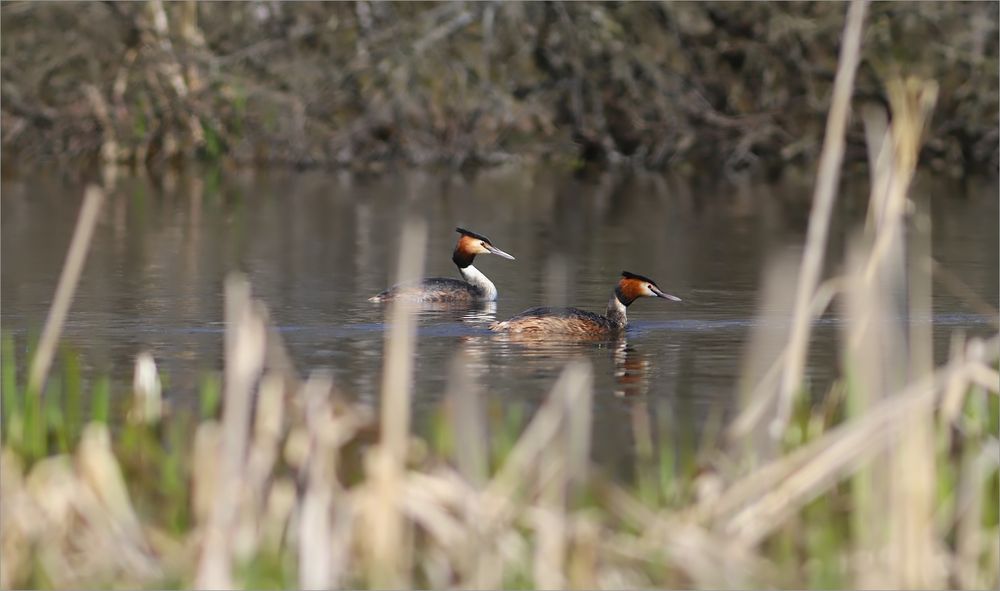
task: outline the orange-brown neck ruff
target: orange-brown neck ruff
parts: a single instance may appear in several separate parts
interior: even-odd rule
[[[618,283],[615,293],[620,302],[625,306],[629,306],[634,300],[645,293],[645,289],[643,281],[633,277],[623,277]]]
[[[463,235],[459,238],[452,256],[453,261],[460,269],[465,268],[472,264],[478,251],[478,240],[467,235]]]

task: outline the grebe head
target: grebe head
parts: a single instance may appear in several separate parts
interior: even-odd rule
[[[471,265],[476,255],[481,254],[493,254],[515,261],[515,257],[493,246],[490,240],[484,236],[461,228],[455,230],[461,234],[453,254],[453,260],[459,268],[464,268]]]
[[[626,306],[632,303],[636,298],[643,297],[657,297],[667,299],[674,301],[681,301],[681,298],[666,293],[659,289],[655,282],[647,277],[631,273],[624,270],[616,288],[616,294],[621,302]]]

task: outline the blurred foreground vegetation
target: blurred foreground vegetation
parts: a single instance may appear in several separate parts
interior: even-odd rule
[[[750,335],[742,380],[732,388],[740,401],[738,415],[697,448],[661,429],[656,437],[642,397],[634,399],[635,479],[627,484],[608,479],[591,465],[593,368],[585,362],[569,361],[544,404],[525,422],[516,410],[491,414],[461,353],[454,361],[436,428],[426,440],[409,430],[417,319],[408,304],[392,303],[387,312],[382,388],[376,409],[346,399],[325,371],[299,373],[266,309],[240,274],[226,278],[223,379],[209,375],[201,389],[200,408],[165,413],[155,363],[148,355],[138,354],[131,401],[110,394],[106,379],[84,385],[74,354],[55,352],[105,195],[99,187],[89,186],[49,318],[37,345],[19,352],[9,339],[2,340],[2,448],[0,452],[0,587],[396,588],[997,588],[1000,573],[1000,334],[983,340],[955,332],[946,362],[933,365],[932,289],[949,281],[934,268],[928,203],[908,196],[923,139],[937,139],[927,121],[941,95],[937,82],[914,76],[887,81],[889,109],[869,108],[862,113],[871,182],[868,216],[850,242],[846,259],[826,281],[820,272],[836,189],[865,5],[853,2],[822,154],[804,254],[774,260],[760,283],[760,317]],[[840,342],[841,371],[828,391],[811,392],[803,373],[814,321],[835,304],[844,320]],[[401,227],[399,281],[422,276],[426,227],[414,221]],[[15,369],[22,354],[30,359],[27,378]],[[429,11],[466,10],[458,4],[420,8]]]
[[[645,399],[633,400],[636,451],[633,480],[624,483],[589,466],[590,369],[571,363],[530,423],[518,407],[487,406],[457,358],[447,395],[427,439],[410,438],[398,463],[385,455],[385,427],[367,406],[347,401],[323,371],[302,382],[270,344],[249,371],[260,380],[239,411],[216,374],[205,375],[197,408],[177,408],[167,416],[143,414],[146,393],[111,392],[106,378],[85,385],[76,353],[66,347],[42,397],[29,392],[18,372],[13,339],[3,338],[3,416],[0,458],[0,588],[382,588],[387,587],[482,588],[795,588],[896,587],[988,589],[1000,582],[1000,480],[998,476],[1000,401],[995,383],[999,340],[963,342],[924,390],[913,387],[865,408],[865,387],[840,381],[816,404],[802,396],[776,448],[759,457],[751,438],[714,436],[698,444],[653,419]],[[925,448],[909,440],[915,412],[934,425]],[[388,541],[373,530],[386,527]],[[922,555],[925,565],[906,562]]]
[[[549,159],[572,167],[587,163],[629,162],[655,170],[779,170],[789,164],[810,164],[818,157],[846,5],[838,3],[610,3],[400,3],[158,2],[3,2],[1,9],[3,155],[8,163],[85,157],[153,165],[195,157],[253,163],[336,166],[381,170],[389,163],[479,165],[522,159]],[[856,107],[867,102],[886,103],[883,82],[897,72],[938,80],[941,93],[921,157],[934,169],[958,176],[974,171],[998,170],[998,3],[876,3],[871,6],[854,100]],[[864,160],[863,129],[857,120],[848,129],[848,161]]]

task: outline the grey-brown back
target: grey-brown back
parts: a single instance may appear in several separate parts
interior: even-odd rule
[[[479,288],[464,281],[448,278],[429,278],[412,284],[397,285],[372,297],[369,301],[382,302],[404,298],[410,301],[421,302],[441,302],[470,303],[483,299],[483,292]]]
[[[499,332],[524,333],[539,333],[570,334],[594,336],[601,335],[609,335],[618,331],[618,327],[612,324],[606,317],[590,312],[574,308],[561,308],[537,307],[526,310],[506,321],[496,322],[490,326],[491,330]]]

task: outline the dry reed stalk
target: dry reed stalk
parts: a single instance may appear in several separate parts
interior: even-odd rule
[[[495,558],[496,547],[512,549],[510,542],[502,542],[512,519],[517,518],[520,493],[538,491],[541,495],[537,505],[532,505],[530,527],[536,530],[535,560],[517,558],[516,563],[533,565],[536,584],[548,587],[565,585],[565,559],[568,548],[567,502],[574,489],[585,480],[589,459],[591,376],[589,364],[572,361],[562,373],[549,396],[494,477],[480,493],[461,478],[460,485],[445,485],[435,488],[459,514],[464,515],[465,527],[457,542],[450,542],[439,532],[446,546],[452,545],[461,585],[473,587],[494,587],[501,584],[503,567]],[[422,521],[423,527],[447,527],[440,518]]]
[[[133,509],[122,473],[111,447],[111,440],[107,426],[99,423],[91,423],[85,427],[76,454],[76,471],[81,482],[88,486],[100,504],[100,510],[107,517],[106,534],[113,537],[117,560],[139,580],[148,581],[162,575],[148,543],[138,517]]]
[[[607,556],[621,552],[632,559],[646,562],[653,566],[668,565],[693,582],[690,586],[700,588],[748,588],[755,581],[774,580],[773,568],[752,549],[738,540],[705,528],[683,514],[675,515],[662,511],[656,511],[617,485],[608,484],[605,491],[606,507],[610,514],[638,529],[637,536],[617,534],[605,544],[602,551]],[[665,586],[657,581],[654,586]]]
[[[382,431],[381,445],[400,463],[404,460],[409,435],[410,393],[416,335],[416,319],[412,304],[402,299],[392,301],[388,312],[389,326],[386,332],[380,419]],[[404,225],[401,235],[400,252],[397,274],[397,285],[418,280],[422,274],[426,244],[426,223],[421,220],[411,220]]]
[[[891,582],[891,587],[937,589],[944,584],[942,563],[936,541],[940,539],[934,521],[937,474],[934,432],[934,407],[929,405],[916,405],[896,419],[907,425],[907,429],[899,433],[896,449],[890,450],[891,465],[889,495],[893,499],[889,506],[889,514],[893,527],[890,542],[894,557],[896,579]],[[911,340],[909,362],[913,381],[930,370],[926,369],[927,359],[915,355],[917,349],[928,358],[931,354],[930,335],[922,335],[917,328],[917,341]]]
[[[591,364],[581,361],[566,366],[569,377],[564,385],[566,389],[563,395],[567,422],[564,444],[567,471],[565,485],[571,501],[575,501],[588,476],[592,438],[593,370]]]
[[[285,390],[291,392],[298,391],[302,386],[298,372],[285,344],[281,333],[272,326],[268,326],[267,340],[266,368],[270,374],[283,379]]]
[[[932,250],[931,243],[931,221],[929,209],[929,200],[926,196],[916,202],[915,212],[912,218],[911,231],[908,235],[908,270],[909,314],[910,318],[909,329],[910,360],[909,369],[909,379],[913,381],[933,371],[933,318],[932,299],[933,289],[930,268]]]
[[[459,471],[473,486],[480,487],[485,484],[488,477],[488,451],[486,445],[488,434],[483,408],[481,394],[468,369],[468,355],[460,350],[454,357],[451,363],[446,397],[451,413],[452,432],[454,433],[454,460]]]
[[[899,311],[892,308],[889,295],[872,281],[866,280],[863,272],[865,251],[858,240],[848,254],[848,288],[845,294],[845,315],[848,320],[841,342],[843,363],[848,384],[847,414],[851,418],[864,417],[873,406],[894,390],[883,373],[883,366],[894,362],[888,342],[899,345],[902,337],[887,319]],[[886,515],[890,504],[887,459],[879,455],[870,464],[860,468],[851,483],[854,508],[851,514],[852,531],[854,535],[856,577],[862,586],[885,586],[885,569],[878,556],[884,547],[887,534],[882,517]]]
[[[565,569],[565,555],[567,551],[567,529],[564,509],[565,491],[560,491],[557,486],[550,485],[543,488],[540,504],[546,510],[534,512],[533,520],[534,534],[534,550],[532,561],[533,586],[538,589],[565,589],[566,583],[563,573]]]
[[[753,549],[743,544],[741,540],[732,539],[718,533],[709,531],[693,523],[676,520],[661,520],[661,527],[649,529],[657,534],[646,537],[650,550],[663,553],[659,558],[685,574],[697,588],[743,589],[755,586],[755,581],[775,578],[770,565],[759,557]]]
[[[784,358],[788,332],[784,322],[785,316],[792,306],[792,292],[786,287],[794,283],[795,261],[789,253],[772,260],[766,268],[754,326],[744,355],[739,388],[741,395],[741,412],[726,431],[730,449],[739,448],[751,466],[772,458],[777,450],[777,441],[768,435],[766,429],[759,428],[766,417],[775,415],[777,401],[774,396],[781,362]]]
[[[853,429],[844,430],[834,429],[815,444],[811,444],[789,458],[776,460],[781,477],[770,479],[765,489],[757,492],[760,496],[738,509],[728,520],[722,531],[740,538],[747,544],[756,544],[805,504],[827,490],[846,475],[854,471],[868,459],[888,447],[888,435],[895,435],[900,427],[895,420],[901,412],[908,410],[911,404],[928,404],[933,392],[924,385],[924,389],[908,393],[907,404],[890,405],[886,403],[874,407],[867,418],[851,425]],[[735,503],[728,490],[718,503],[725,508]],[[731,490],[746,493],[739,481]]]
[[[281,439],[284,432],[285,412],[285,391],[282,376],[269,372],[262,377],[259,387],[254,418],[253,435],[250,442],[246,463],[247,494],[257,504],[262,504],[265,498],[267,481],[271,476],[275,463],[279,457]]]
[[[31,362],[27,390],[30,395],[42,395],[47,375],[84,265],[105,196],[104,192],[97,186],[89,185],[86,189],[82,205],[52,303],[34,356]]]
[[[591,417],[592,371],[590,364],[583,361],[575,361],[568,364],[549,397],[557,405],[555,419],[560,423],[553,442],[539,451],[531,471],[537,475],[539,495],[534,513],[535,549],[532,565],[535,586],[544,589],[558,589],[566,586],[565,572],[568,547],[567,515],[575,490],[584,482],[589,461]]]
[[[498,517],[511,509],[511,501],[518,490],[525,486],[533,469],[537,467],[542,454],[549,446],[557,443],[567,420],[574,425],[576,432],[571,435],[563,435],[568,439],[581,438],[582,414],[576,414],[574,419],[566,419],[574,413],[589,412],[591,397],[592,370],[588,363],[578,361],[568,364],[553,387],[552,392],[535,416],[485,490],[484,497],[498,501],[493,514]],[[570,462],[571,470],[578,470],[581,466],[580,458],[589,455],[589,448],[571,450],[573,457]],[[570,472],[570,481],[581,482],[584,474]],[[589,446],[589,420],[587,426],[587,442]]]
[[[568,589],[595,589],[598,585],[598,577],[601,555],[600,549],[601,537],[601,528],[595,517],[587,514],[575,513],[572,518],[571,528],[573,533],[573,540],[570,554],[567,559],[566,576]]]
[[[206,420],[199,424],[194,436],[191,466],[192,480],[191,501],[191,508],[195,523],[202,528],[207,528],[215,501],[218,495],[219,479],[219,461],[221,456],[222,436],[222,429],[220,424],[213,420]]]
[[[978,449],[964,444],[960,461],[954,512],[956,518],[955,531],[955,552],[953,568],[953,583],[964,589],[977,589],[986,588],[988,584],[983,576],[983,570],[980,566],[981,559],[987,548],[983,537],[982,516],[983,500],[986,478],[990,471],[996,471],[1000,448],[995,440]],[[986,406],[986,393],[982,388],[974,387],[969,400],[976,408],[972,415],[976,417],[988,417]],[[984,419],[979,421],[968,421],[965,426],[967,439],[975,440],[983,436]]]
[[[889,142],[886,141],[888,137],[888,117],[886,111],[881,105],[867,104],[861,108],[862,119],[864,126],[870,185],[870,195],[884,194],[885,190],[884,183],[889,179]],[[870,206],[867,213],[866,224],[870,227],[876,223],[875,216],[877,209]]]
[[[542,454],[536,468],[539,491],[538,498],[528,512],[534,533],[532,564],[533,585],[539,589],[562,589],[566,584],[563,574],[565,567],[565,556],[567,549],[567,527],[566,522],[568,483],[568,451],[561,444],[548,447]]]
[[[653,489],[657,470],[652,423],[653,423],[650,409],[647,400],[634,400],[629,406],[630,421],[633,434],[634,447],[636,455],[637,481],[648,490]]]
[[[44,458],[36,463],[24,481],[30,504],[27,508],[36,523],[33,528],[35,543],[43,539],[46,543],[40,545],[36,558],[47,570],[51,570],[55,586],[61,585],[66,586],[76,580],[78,567],[88,561],[86,556],[70,557],[65,551],[66,526],[77,515],[93,505],[93,500],[74,477],[69,457],[61,455]]]
[[[237,512],[232,536],[233,556],[238,561],[248,561],[260,547],[263,517],[266,513],[268,498],[267,486],[279,454],[280,439],[283,432],[284,404],[284,386],[282,377],[269,370],[261,379],[256,398],[256,409],[251,409],[254,418],[251,436],[248,441],[243,469],[243,485],[237,498],[232,500]]]
[[[506,536],[512,533],[498,528],[490,531],[482,516],[489,514],[486,507],[490,504],[483,494],[481,486],[473,489],[463,480],[460,486],[456,486],[452,490],[468,490],[456,502],[456,512],[462,517],[464,528],[464,535],[452,552],[457,576],[457,587],[473,589],[498,588],[502,586],[508,556],[516,551],[510,552],[511,543],[505,544]]]
[[[406,567],[410,549],[410,533],[403,512],[404,500],[401,493],[403,486],[403,471],[400,465],[384,446],[378,446],[368,452],[365,457],[366,493],[362,499],[362,518],[367,527],[363,532],[366,555],[365,565],[368,584],[373,588],[408,588],[409,571]]]
[[[400,491],[402,487],[409,433],[412,375],[417,323],[412,304],[400,298],[392,302],[388,313],[390,324],[386,332],[380,416],[381,440],[378,448],[371,451],[366,459],[366,471],[373,483],[372,499],[368,499],[366,519],[371,527],[369,531],[369,583],[378,588],[398,588],[408,586],[409,576],[408,560],[403,546],[408,537],[401,509]],[[405,283],[417,280],[422,274],[426,244],[426,222],[414,219],[407,222],[402,229],[397,277],[397,283]]]
[[[22,476],[20,463],[6,449],[0,459],[0,477],[2,481],[0,504],[2,555],[0,577],[5,588],[25,579],[34,569],[44,574],[46,584],[55,587],[81,587],[99,581],[113,581],[126,586],[145,586],[162,576],[162,571],[131,504],[120,469],[111,451],[110,440],[106,425],[92,424],[85,427],[75,458],[65,455],[50,456],[37,462],[26,477]]]
[[[937,83],[912,77],[904,81],[897,78],[889,80],[887,88],[893,120],[889,130],[890,145],[883,148],[880,162],[888,158],[888,164],[878,170],[877,190],[872,196],[870,206],[875,212],[870,218],[876,220],[873,227],[875,238],[866,272],[870,277],[883,269],[888,259],[900,256],[898,248],[901,243],[908,192],[916,167],[924,128],[936,101],[938,90]],[[903,259],[894,262],[902,268]]]
[[[356,571],[351,568],[356,564],[354,551],[358,518],[358,509],[359,503],[355,502],[349,497],[339,495],[335,497],[332,509],[333,517],[331,528],[332,539],[331,543],[332,552],[327,558],[329,565],[329,579],[333,588],[341,588],[346,581],[350,581],[352,576],[357,577]]]
[[[429,582],[443,581],[449,586],[478,588],[499,586],[502,580],[497,571],[497,538],[484,538],[479,530],[475,509],[478,504],[479,494],[461,475],[443,466],[432,474],[412,472],[408,475],[403,495],[403,509],[408,519],[424,533],[424,542],[419,549],[421,565]],[[481,561],[490,565],[483,571]]]
[[[1000,381],[1000,372],[981,363],[976,363],[971,366],[969,372],[969,379],[976,385],[982,388],[993,390]]]
[[[878,342],[870,352],[875,361],[868,379],[859,380],[866,385],[881,385],[885,392],[891,392],[907,381],[914,383],[932,371],[932,349],[930,325],[930,280],[922,265],[911,263],[909,315],[905,314],[897,293],[905,293],[903,273],[909,247],[909,260],[920,263],[930,254],[929,222],[924,211],[916,211],[909,246],[904,242],[909,188],[915,172],[923,130],[937,97],[937,84],[910,78],[905,81],[891,79],[887,86],[892,117],[880,154],[871,202],[869,233],[872,246],[855,272],[855,281],[866,284],[868,292],[859,303],[866,322],[871,323],[897,318],[910,325],[873,328],[867,333]],[[886,577],[880,584],[913,588],[935,588],[943,584],[942,569],[935,547],[934,508],[935,457],[933,407],[920,405],[909,408],[901,418],[908,426],[889,449],[887,471],[879,470],[887,480],[877,485],[876,491],[887,496],[872,517],[883,516],[888,523],[887,538],[868,540],[887,549],[885,567],[875,569]],[[882,120],[866,120],[866,125],[882,127]],[[908,329],[909,342],[904,336]]]
[[[221,453],[217,488],[204,536],[204,543],[198,566],[195,585],[200,588],[229,588],[233,586],[231,567],[232,553],[232,535],[244,477],[244,470],[253,401],[253,388],[263,369],[265,358],[267,331],[263,311],[258,309],[250,295],[250,288],[244,277],[233,274],[227,278],[225,288],[225,379]]]
[[[306,490],[301,501],[299,519],[298,570],[300,587],[304,589],[329,589],[335,586],[332,569],[333,539],[331,512],[333,505],[335,456],[336,450],[328,434],[331,412],[329,397],[332,386],[332,379],[329,375],[314,373],[304,386],[305,417],[310,439],[309,454],[306,462],[307,480]]]
[[[776,398],[780,393],[778,388],[789,349],[789,343],[785,342],[779,351],[773,354],[773,360],[755,383],[741,374],[741,384],[753,385],[748,394],[741,396],[744,406],[738,416],[727,429],[727,437],[731,442],[754,432],[766,416],[766,411],[774,407]],[[819,285],[814,295],[810,308],[810,323],[821,316],[827,311],[835,296],[844,291],[843,279],[839,277],[834,277]],[[782,289],[787,283],[780,277],[765,280],[765,284],[772,281],[777,289]],[[745,365],[744,372],[751,371],[751,365]],[[764,368],[753,368],[754,374]],[[757,338],[752,336],[751,343]]]
[[[970,342],[967,351],[968,361],[961,364],[951,363],[916,383],[874,405],[866,415],[837,427],[785,457],[776,460],[729,486],[715,504],[707,509],[701,508],[692,515],[697,519],[713,521],[728,536],[735,536],[748,545],[755,544],[806,503],[834,485],[843,477],[852,473],[870,457],[885,450],[896,435],[907,427],[896,419],[914,406],[932,405],[939,399],[937,395],[956,373],[967,378],[972,367],[977,363],[993,363],[997,361],[1000,339],[995,337],[986,343]]]
[[[845,142],[844,138],[855,74],[860,56],[860,47],[867,0],[853,0],[848,10],[825,133],[809,221],[805,248],[796,288],[792,327],[780,385],[777,413],[769,428],[771,438],[779,438],[784,432],[790,416],[794,396],[801,383],[811,327],[809,312],[820,277],[833,205],[837,189]]]
[[[951,443],[952,437],[951,426],[956,424],[964,406],[968,390],[959,376],[954,376],[952,380],[946,385],[943,393],[939,420],[940,428],[945,430],[948,435],[948,442]],[[950,346],[949,359],[954,363],[963,363],[965,350],[963,345],[965,338],[963,332],[957,332],[952,334]]]
[[[293,515],[277,514],[274,526],[278,532],[288,516],[294,520],[289,527],[292,545],[297,549],[300,585],[306,588],[337,588],[351,573],[349,568],[354,544],[358,508],[367,500],[368,485],[363,485],[353,493],[344,491],[337,477],[342,447],[354,439],[360,429],[368,424],[367,416],[349,409],[345,412],[336,407],[332,394],[336,392],[331,376],[326,373],[314,373],[304,385],[300,399],[304,401],[295,417],[296,422],[305,422],[305,432],[299,426],[290,431],[286,457],[298,471],[304,490],[300,505],[291,508]],[[301,447],[289,454],[289,448]]]
[[[30,500],[25,489],[23,469],[19,456],[7,446],[0,450],[0,552],[2,552],[0,563],[0,588],[11,589],[21,579],[31,556],[31,545],[25,542],[33,537],[33,531],[37,526],[37,521],[33,517]]]
[[[138,518],[133,510],[122,473],[111,451],[110,436],[105,425],[91,422],[83,431],[77,453],[77,466],[83,480],[88,483],[101,501],[122,525],[128,535],[141,539],[141,529]]]
[[[288,526],[298,502],[298,495],[295,483],[287,477],[274,478],[267,492],[266,505],[262,508],[261,523],[261,548],[263,552],[277,555],[281,550]]]
[[[461,516],[457,514],[461,506],[475,495],[475,491],[462,478],[455,478],[453,474],[424,474],[417,472],[408,473],[404,482],[403,509],[407,516],[424,528],[429,536],[443,547],[452,549],[466,542],[465,524],[460,521]]]
[[[866,147],[869,163],[869,172],[871,188],[866,220],[866,229],[870,233],[883,225],[887,216],[889,204],[893,202],[890,198],[893,175],[893,145],[888,114],[882,105],[868,104],[861,110],[866,139]]]

